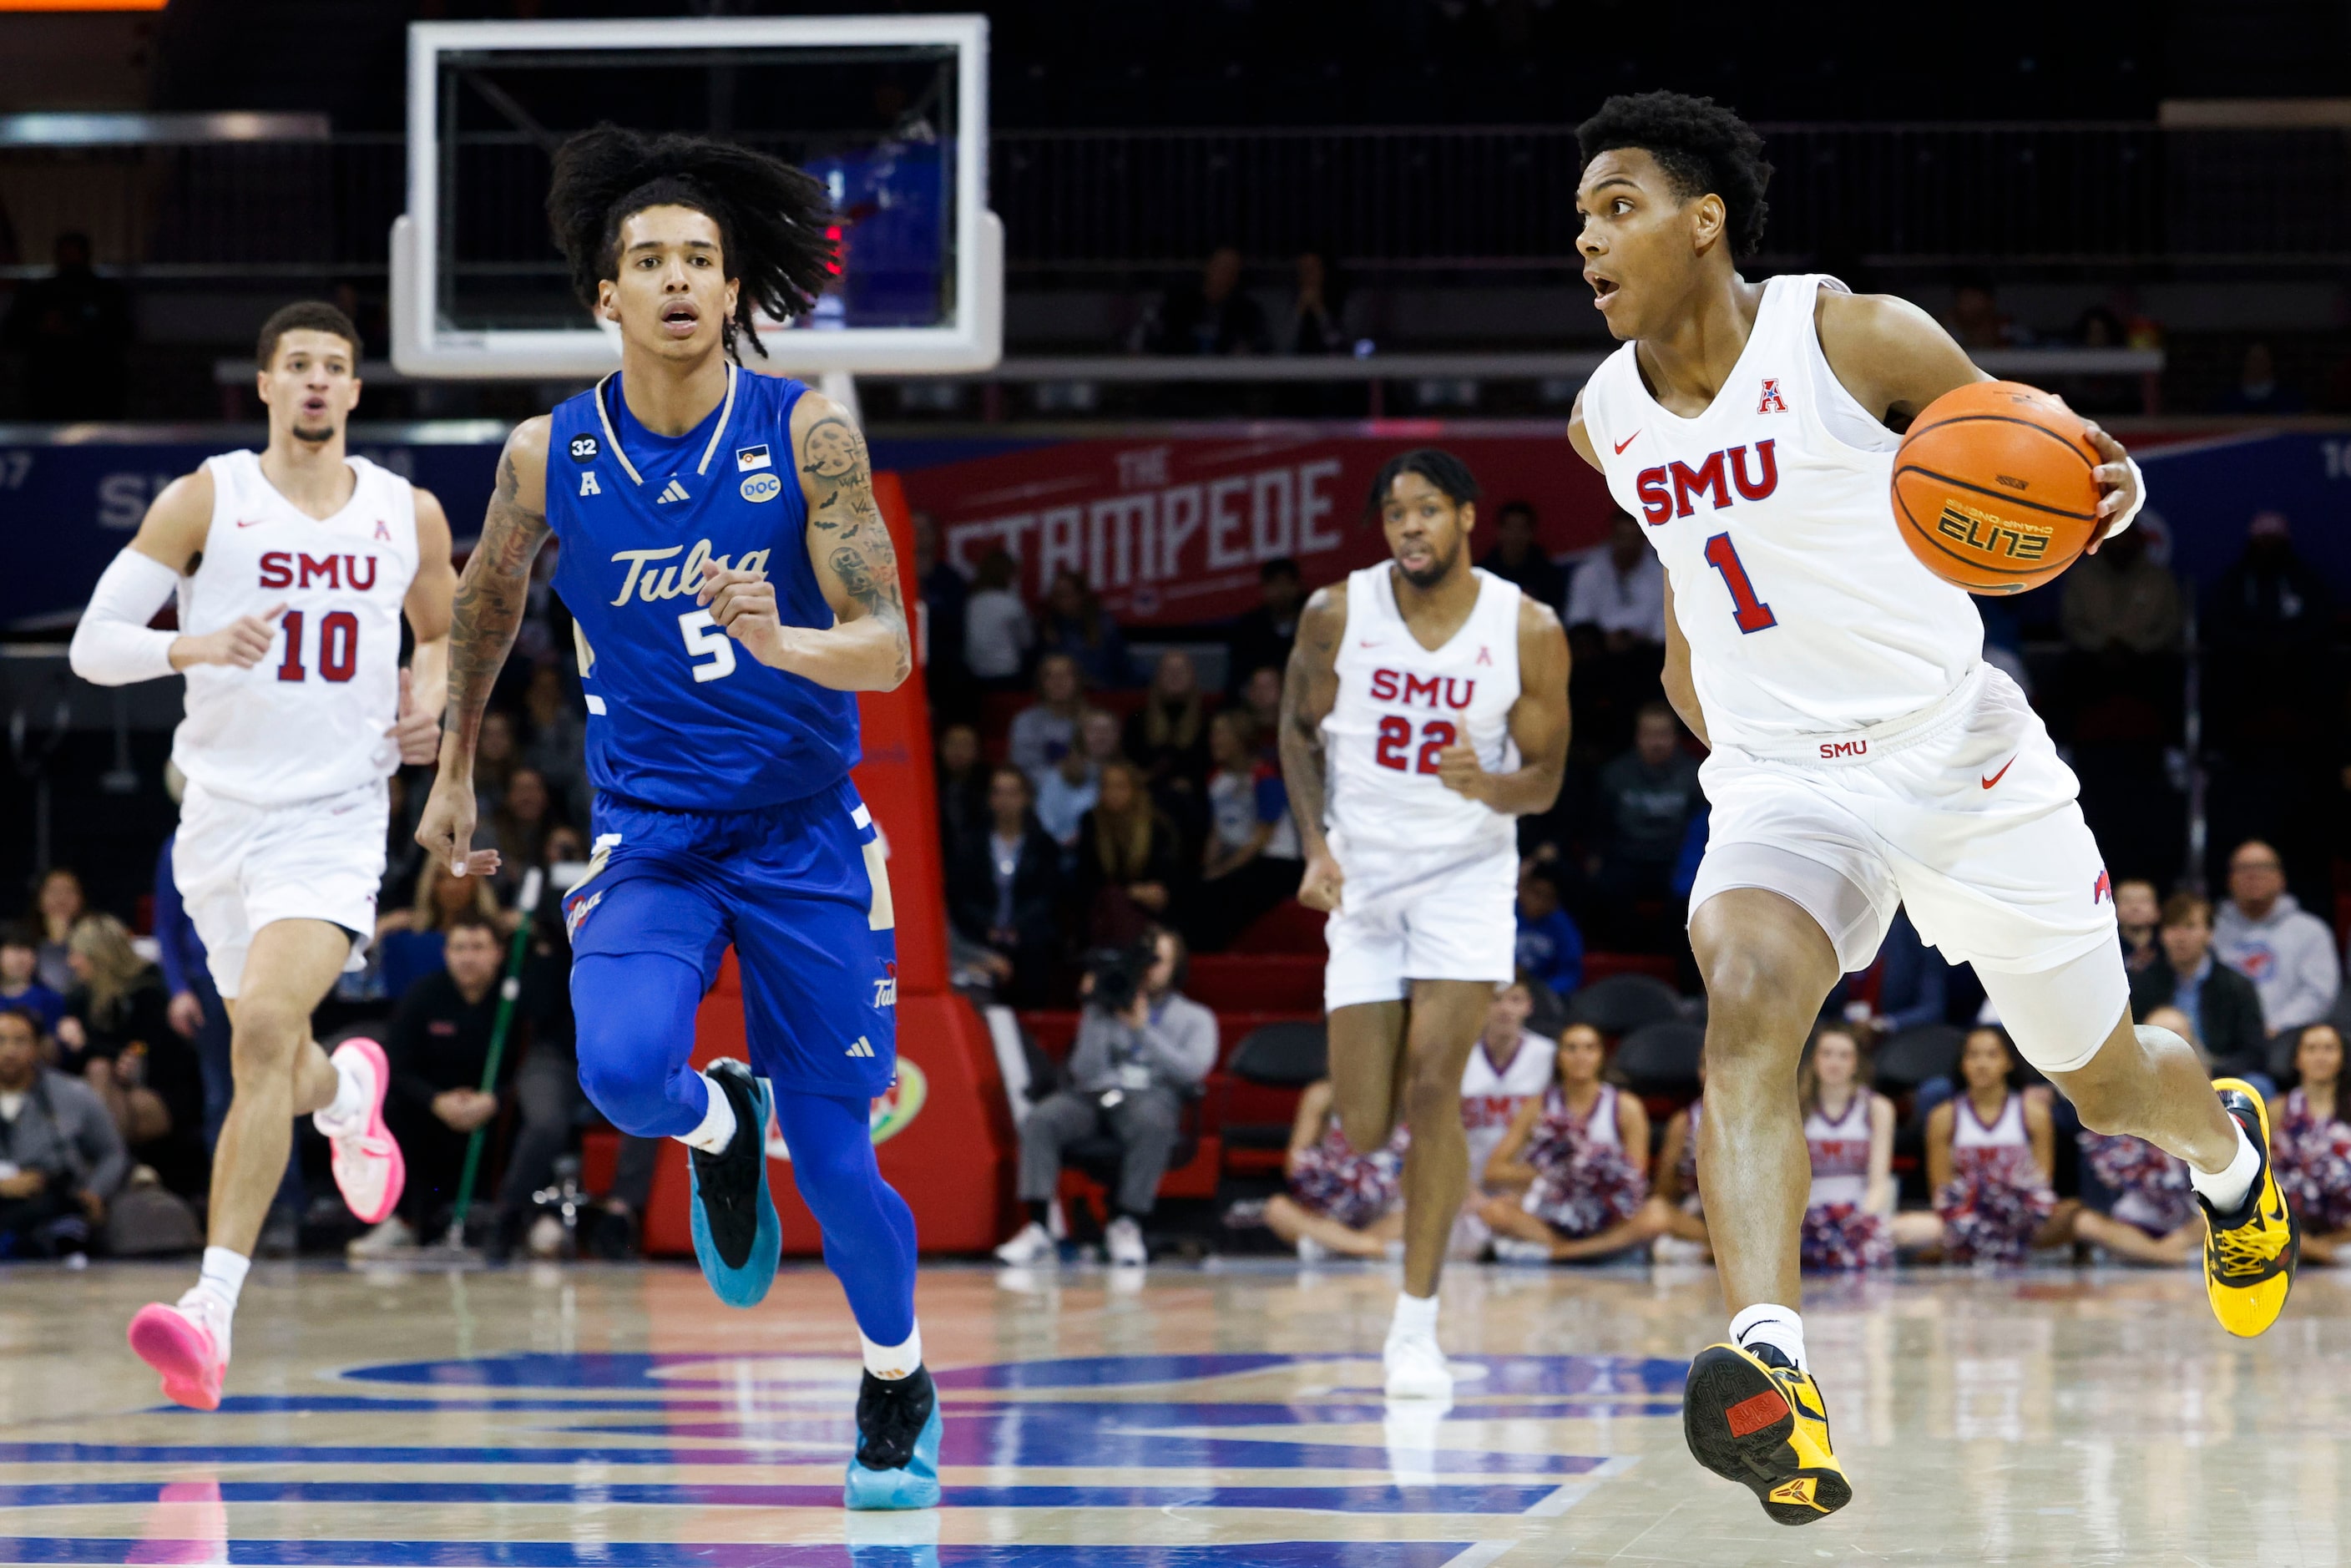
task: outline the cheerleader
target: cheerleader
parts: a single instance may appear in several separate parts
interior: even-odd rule
[[[1526,1027],[1534,1007],[1532,978],[1522,968],[1511,983],[1498,989],[1478,1044],[1472,1049],[1464,1073],[1460,1096],[1471,1182],[1475,1185],[1520,1109],[1529,1102],[1541,1100],[1554,1077],[1555,1042]]]
[[[2054,1126],[2047,1102],[2011,1088],[2014,1061],[2005,1030],[1985,1026],[1968,1034],[1959,1065],[1964,1092],[1933,1108],[1926,1126],[1926,1158],[1935,1212],[1896,1215],[1893,1224],[1897,1245],[1938,1248],[1946,1261],[2021,1263],[2035,1246],[2057,1246],[2071,1238],[2074,1202],[2057,1203],[2053,1191]]]
[[[1555,1261],[1597,1258],[1650,1241],[1659,1230],[1647,1201],[1648,1122],[1639,1099],[1601,1081],[1605,1044],[1596,1029],[1579,1023],[1562,1032],[1556,1053],[1556,1082],[1544,1095],[1522,1106],[1488,1162],[1482,1185],[1499,1194],[1480,1205],[1479,1216],[1494,1233],[1496,1256],[1508,1261]]]
[[[1839,1023],[1818,1027],[1799,1070],[1799,1092],[1811,1161],[1812,1183],[1802,1231],[1801,1260],[1806,1269],[1840,1271],[1875,1267],[1891,1260],[1894,1243],[1887,1219],[1892,1207],[1891,1160],[1895,1117],[1891,1103],[1868,1088],[1866,1064],[1855,1034]]]
[[[1330,1254],[1374,1260],[1388,1255],[1392,1244],[1400,1248],[1405,1225],[1399,1180],[1410,1134],[1400,1124],[1384,1147],[1366,1155],[1356,1153],[1345,1139],[1332,1109],[1333,1089],[1328,1078],[1311,1084],[1301,1096],[1284,1162],[1289,1189],[1266,1202],[1263,1223],[1293,1247],[1301,1261],[1312,1263]]]
[[[1658,1260],[1711,1260],[1711,1255],[1697,1177],[1698,1140],[1703,1101],[1702,1096],[1675,1114],[1667,1124],[1657,1165],[1657,1176],[1650,1205],[1659,1235],[1654,1252]],[[1698,1069],[1701,1091],[1706,1078],[1703,1057]]]
[[[2336,1028],[2321,1022],[2303,1029],[2295,1045],[2294,1064],[2300,1084],[2284,1098],[2272,1147],[2279,1183],[2302,1218],[2301,1256],[2304,1260],[2330,1264],[2351,1258],[2351,1124],[2343,1118],[2338,1091],[2344,1059],[2344,1043]]]

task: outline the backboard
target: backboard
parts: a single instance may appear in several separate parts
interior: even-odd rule
[[[408,210],[393,225],[391,256],[392,359],[402,373],[418,377],[529,379],[598,376],[619,363],[617,334],[597,325],[572,293],[543,214],[552,152],[566,136],[607,120],[643,131],[715,134],[782,157],[828,183],[841,220],[840,280],[804,318],[760,326],[768,358],[751,364],[803,375],[841,371],[904,374],[987,370],[1000,358],[1003,293],[1002,229],[987,206],[987,19],[979,15],[414,24],[409,30]]]

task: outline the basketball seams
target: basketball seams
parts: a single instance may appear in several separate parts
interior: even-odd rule
[[[1903,465],[1895,471],[1891,480],[1896,486],[1907,473],[1919,475],[1941,484],[2018,507],[2076,521],[2097,521],[2096,511],[2080,512],[2026,500],[2008,491],[1991,488],[1923,466],[1914,462]]]
[[[2100,460],[2075,440],[2039,422],[2015,415],[1984,413],[1963,413],[1944,418],[1924,426],[1914,425],[1902,436],[1905,443],[1939,430],[1971,423],[1998,423],[2016,425],[2057,442],[2068,452],[2084,462],[2086,467],[2095,470]]]

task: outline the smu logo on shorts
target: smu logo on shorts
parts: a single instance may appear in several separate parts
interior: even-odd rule
[[[1680,461],[1639,471],[1635,486],[1646,521],[1652,526],[1694,515],[1694,497],[1711,497],[1711,509],[1719,511],[1733,505],[1731,490],[1748,501],[1761,501],[1775,493],[1778,482],[1774,439],[1753,444],[1754,474],[1750,473],[1750,447],[1744,444],[1710,453],[1695,469]]]

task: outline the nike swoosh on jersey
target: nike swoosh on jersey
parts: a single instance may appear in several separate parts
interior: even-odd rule
[[[1991,777],[1980,779],[1981,787],[1987,790],[1995,786],[2013,764],[2016,756],[2011,756],[2008,763],[2004,764],[2001,769]]]
[[[1643,432],[1636,429],[1633,435],[1627,437],[1625,441],[1613,444],[1615,454],[1621,455],[1624,452]]]
[[[239,519],[235,523],[235,528],[244,528],[257,526],[267,519],[254,519],[250,520]]]

